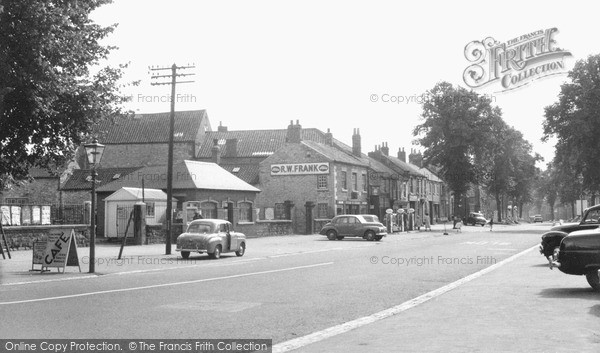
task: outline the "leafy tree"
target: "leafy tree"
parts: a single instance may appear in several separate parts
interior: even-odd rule
[[[545,171],[541,172],[538,185],[538,194],[546,201],[550,208],[551,214],[551,218],[554,219],[554,209],[556,202],[558,198],[559,186],[557,182],[558,176],[555,168],[552,163],[549,163]]]
[[[119,116],[121,99],[117,82],[121,76],[123,67],[98,69],[96,74],[90,74],[91,68],[107,57],[113,47],[100,45],[100,41],[113,31],[114,26],[101,27],[89,19],[90,12],[111,0],[27,0],[0,0],[0,191],[14,182],[27,178],[29,169],[34,166],[52,169],[63,164],[70,159],[76,147],[82,143],[99,120]]]
[[[592,195],[600,193],[600,140],[597,136],[600,136],[600,55],[594,55],[578,62],[568,75],[571,82],[563,84],[557,102],[545,108],[544,135],[544,141],[555,135],[557,139],[555,156],[553,163],[558,175],[567,178],[558,182],[564,186],[575,183],[578,176],[583,176],[583,188]],[[573,201],[574,190],[566,190],[561,194],[565,201]]]
[[[488,118],[500,112],[492,108],[490,99],[460,87],[455,88],[450,83],[442,82],[437,84],[434,88],[426,93],[429,98],[423,103],[422,123],[415,127],[413,134],[419,137],[416,141],[425,147],[424,158],[427,163],[440,166],[441,177],[447,182],[449,187],[455,194],[455,209],[458,210],[463,197],[469,189],[471,184],[479,181],[478,170],[475,161],[479,152],[486,142],[486,136],[480,132],[490,128]]]

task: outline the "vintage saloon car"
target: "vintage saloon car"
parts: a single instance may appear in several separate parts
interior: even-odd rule
[[[361,237],[369,241],[378,240],[387,235],[387,231],[384,225],[378,221],[378,217],[371,215],[339,215],[335,217],[321,229],[320,234],[322,235],[326,235],[329,240],[341,240],[345,237]]]
[[[476,212],[471,212],[467,218],[466,216],[464,220],[463,218],[463,224],[467,225],[470,224],[474,226],[477,225],[481,225],[482,227],[486,225],[487,221],[482,213]]]
[[[176,250],[181,252],[181,256],[185,259],[189,258],[190,252],[197,252],[201,254],[205,252],[212,258],[219,259],[222,253],[233,252],[238,256],[243,256],[246,248],[246,236],[242,233],[234,232],[231,223],[227,221],[218,219],[199,219],[191,222],[185,232],[177,237],[177,246]]]
[[[540,246],[540,253],[547,258],[555,255],[555,252],[558,251],[562,239],[572,232],[582,230],[589,230],[598,228],[600,225],[600,205],[597,205],[585,210],[582,220],[578,223],[565,223],[554,227],[542,235],[542,240]]]
[[[596,229],[577,231],[571,233],[562,239],[555,261],[550,260],[550,268],[558,267],[561,272],[573,275],[585,275],[590,286],[596,291],[600,291],[600,231],[600,227]]]

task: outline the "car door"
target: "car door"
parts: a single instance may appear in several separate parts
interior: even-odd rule
[[[360,228],[361,227],[361,223],[356,216],[350,216],[348,217],[347,234],[349,236],[357,236],[362,235]]]
[[[233,229],[231,222],[226,224],[227,228],[227,234],[229,245],[229,251],[236,251],[238,248],[238,233],[234,232]]]
[[[220,243],[222,247],[222,252],[230,251],[229,250],[228,233],[227,228],[227,224],[225,223],[220,223],[218,231],[218,235],[220,239]]]
[[[348,235],[348,217],[344,216],[337,219],[336,224],[336,228],[338,235],[344,236]]]

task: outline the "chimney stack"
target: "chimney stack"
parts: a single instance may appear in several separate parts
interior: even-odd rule
[[[213,163],[220,164],[220,148],[218,144],[214,144],[211,150],[212,156],[211,160],[212,160]]]
[[[331,133],[329,128],[328,128],[326,133],[325,134],[325,144],[331,146],[333,146],[333,137],[332,133]]]
[[[291,143],[300,143],[302,140],[302,128],[300,124],[299,125],[299,120],[296,121],[296,125],[295,126],[292,119],[287,129],[286,142]]]
[[[411,153],[409,156],[409,163],[419,167],[423,167],[423,158],[420,152],[418,152],[418,154],[416,149],[411,149]]]
[[[360,157],[362,156],[361,145],[361,141],[360,130],[357,128],[355,128],[353,133],[352,140],[352,152],[356,157]]]
[[[385,143],[382,143],[381,151],[385,156],[389,156],[389,148],[387,144],[387,142],[383,142]]]
[[[398,153],[398,159],[399,159],[404,162],[406,162],[406,151],[405,153],[404,148],[399,148]]]
[[[220,120],[220,125],[218,127],[218,132],[226,132],[228,131],[227,126],[223,126],[221,121]]]

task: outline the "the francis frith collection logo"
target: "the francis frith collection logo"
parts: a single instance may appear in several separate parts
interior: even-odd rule
[[[520,36],[503,43],[498,42],[494,38],[489,37],[481,41],[473,41],[465,46],[464,54],[467,60],[472,63],[464,70],[463,77],[466,84],[472,88],[477,88],[494,83],[499,83],[502,87],[501,91],[506,91],[521,87],[537,79],[553,75],[566,73],[564,58],[572,54],[556,46],[554,36],[558,31],[556,27],[544,30],[540,30]]]

